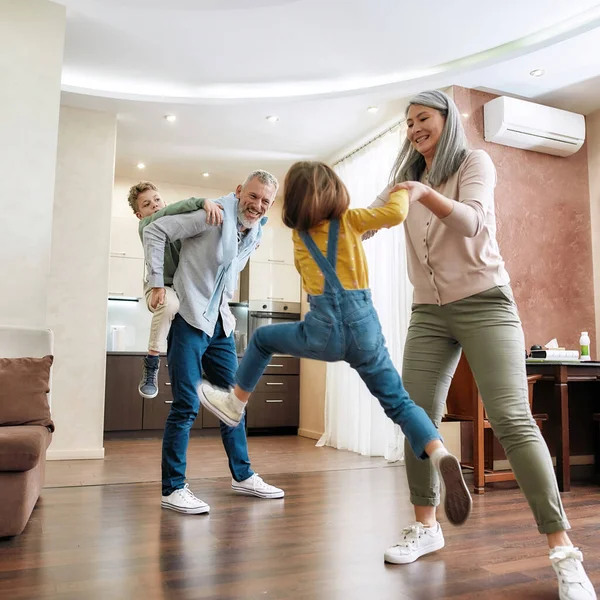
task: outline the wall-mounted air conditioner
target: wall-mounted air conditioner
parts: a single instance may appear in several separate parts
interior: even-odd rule
[[[585,119],[582,115],[513,98],[502,96],[484,104],[484,118],[485,140],[507,146],[565,157],[577,152],[585,141]]]

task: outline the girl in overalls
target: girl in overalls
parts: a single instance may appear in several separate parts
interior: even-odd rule
[[[260,327],[254,332],[236,375],[237,385],[228,393],[203,384],[199,395],[203,405],[231,427],[239,424],[250,396],[274,353],[330,362],[345,360],[356,370],[370,391],[379,401],[387,416],[402,429],[416,456],[430,460],[438,471],[445,488],[445,511],[450,522],[459,526],[468,518],[471,508],[471,498],[463,479],[458,460],[446,450],[439,433],[426,413],[411,400],[389,355],[368,286],[368,270],[361,239],[362,233],[400,224],[408,214],[408,195],[402,192],[379,209],[349,209],[350,199],[345,185],[330,167],[320,162],[300,162],[293,165],[286,176],[283,211],[283,222],[293,230],[295,264],[302,278],[304,288],[309,294],[310,310],[302,321]]]

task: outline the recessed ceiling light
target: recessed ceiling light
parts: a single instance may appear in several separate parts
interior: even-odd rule
[[[541,77],[545,74],[545,70],[543,69],[535,69],[530,72],[530,75],[533,77]]]
[[[202,173],[202,176],[205,177],[205,178],[210,176],[211,175],[207,172]]]
[[[171,123],[175,122],[177,119],[176,115],[175,115],[169,114],[171,115],[165,115],[165,120]]]
[[[146,167],[147,166],[143,163],[141,162],[137,164],[137,168],[141,170],[145,169]]]
[[[368,112],[373,114],[378,112],[379,108],[380,107],[375,106],[371,106],[367,109],[367,113]]]
[[[274,115],[270,115],[272,116],[267,116],[266,119],[267,120],[270,122],[274,122],[272,123],[279,121],[279,117]]]
[[[468,118],[469,116],[469,114],[467,113],[462,113],[462,115],[464,118]]]

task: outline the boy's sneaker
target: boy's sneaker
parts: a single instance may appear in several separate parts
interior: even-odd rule
[[[462,470],[459,462],[457,458],[451,454],[447,454],[439,460],[438,469],[445,493],[444,494],[444,505],[445,513],[450,523],[457,526],[463,524],[468,518],[471,512],[472,504],[472,499],[462,474]]]
[[[259,475],[255,473],[250,477],[244,481],[238,482],[232,479],[232,489],[237,492],[242,494],[254,496],[267,499],[276,499],[283,498],[285,494],[283,490],[269,484],[265,482]]]
[[[184,488],[178,489],[167,496],[162,496],[161,505],[162,507],[186,514],[199,514],[208,513],[210,509],[209,505],[197,498],[189,488],[189,484],[185,484]]]
[[[574,547],[565,546],[561,547],[556,547],[550,550],[549,555],[552,565],[558,577],[559,589],[559,596],[560,600],[596,600],[597,597],[593,586],[583,568],[583,556],[580,550]]]
[[[425,527],[421,522],[417,522],[402,531],[403,539],[396,545],[387,549],[384,556],[386,562],[396,564],[407,564],[415,561],[422,556],[437,551],[444,547],[445,543],[441,527],[439,523],[432,527]]]
[[[150,399],[155,398],[158,394],[158,372],[160,364],[160,359],[156,356],[145,356],[143,364],[143,373],[138,388],[139,393],[142,397]]]
[[[240,411],[236,405],[240,401],[235,398],[233,391],[227,392],[216,389],[206,384],[202,384],[200,390],[199,396],[201,404],[223,422],[232,427],[237,427],[240,423],[244,413],[243,409]]]

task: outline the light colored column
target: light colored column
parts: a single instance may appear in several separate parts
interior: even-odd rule
[[[592,240],[594,295],[593,301],[595,306],[595,323],[596,327],[595,340],[591,340],[591,351],[593,359],[600,360],[600,109],[586,117],[587,132],[588,164],[590,199],[590,209]]]
[[[62,106],[60,118],[50,273],[48,292],[48,325],[55,333],[55,359],[53,374],[52,413],[57,429],[47,456],[52,459],[103,458],[103,425],[105,382],[107,301],[111,215],[117,122],[116,115]]]
[[[0,0],[0,179],[2,190],[0,197],[0,249],[2,257],[2,283],[0,297],[0,325],[46,326],[47,287],[51,238],[61,75],[66,16],[65,7],[46,0]]]

